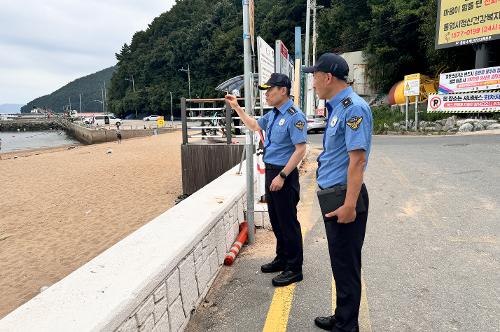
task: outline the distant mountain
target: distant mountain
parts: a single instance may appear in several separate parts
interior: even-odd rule
[[[24,105],[18,104],[0,104],[0,113],[19,113],[21,108]]]
[[[71,108],[78,111],[80,107],[80,93],[82,100],[82,112],[102,112],[102,103],[96,101],[102,101],[102,89],[104,81],[107,89],[109,87],[111,78],[117,67],[114,66],[90,75],[77,79],[48,95],[37,98],[21,108],[22,113],[30,112],[34,107],[41,108],[50,109],[54,112],[62,112],[68,107],[71,101]]]

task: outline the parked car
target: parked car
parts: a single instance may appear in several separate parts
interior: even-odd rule
[[[121,119],[116,117],[113,115],[97,115],[92,118],[92,123],[95,125],[120,125],[122,124],[122,120]]]
[[[307,128],[308,132],[315,132],[324,131],[326,128],[326,119],[324,116],[318,115],[308,115],[307,118]]]
[[[144,116],[143,121],[156,121],[158,120],[160,116],[158,115],[150,115],[145,117]]]

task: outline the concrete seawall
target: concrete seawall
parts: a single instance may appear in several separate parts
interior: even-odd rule
[[[92,144],[108,142],[117,140],[116,130],[112,129],[93,129],[84,127],[65,120],[58,120],[61,124],[72,137],[85,144]],[[155,129],[139,129],[133,130],[121,130],[122,139],[151,136],[154,135]],[[165,128],[156,129],[158,134],[172,131],[175,129]]]

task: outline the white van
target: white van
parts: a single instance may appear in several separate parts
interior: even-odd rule
[[[121,119],[114,116],[115,115],[108,114],[110,115],[98,115],[93,117],[93,119],[92,123],[97,126],[102,125],[120,125],[122,124],[122,120]]]

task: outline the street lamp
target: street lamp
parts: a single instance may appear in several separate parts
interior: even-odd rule
[[[103,108],[103,114],[104,112],[104,102],[101,100],[92,100],[95,102],[101,103]]]
[[[188,63],[187,69],[181,68],[182,69],[178,69],[180,70],[178,71],[187,72],[188,78],[188,89],[189,99],[191,99],[191,85],[190,81],[191,83],[190,76],[190,67]]]
[[[170,98],[171,104],[170,102],[171,106],[170,104],[171,108],[170,106],[171,114],[171,126],[173,127],[173,101],[172,93],[170,90]]]
[[[124,79],[127,81],[131,81],[132,83],[133,91],[135,95],[136,90],[135,89],[135,82],[134,77],[135,76],[131,75],[131,79],[127,78]],[[135,108],[135,118],[139,117],[138,116],[138,111],[136,106]]]
[[[126,81],[130,81],[132,82],[133,90],[134,94],[136,92],[135,88],[135,84],[134,77],[135,76],[131,75],[131,79],[127,78],[125,78]]]

